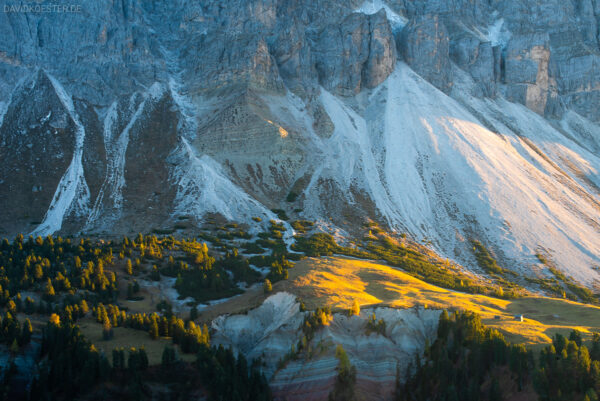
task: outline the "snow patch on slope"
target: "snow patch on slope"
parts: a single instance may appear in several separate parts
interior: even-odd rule
[[[59,81],[49,74],[45,73],[51,82],[57,95],[69,114],[76,127],[75,138],[75,148],[73,154],[73,158],[67,170],[60,180],[52,201],[41,224],[32,232],[32,235],[49,235],[61,229],[65,215],[72,214],[79,217],[84,216],[89,211],[90,196],[90,192],[85,179],[82,161],[85,130],[76,112],[71,96],[66,91]]]
[[[110,150],[106,147],[113,141],[113,134],[114,124],[116,123],[118,116],[117,106],[118,107],[116,100],[110,106],[106,113],[105,117],[103,121],[103,135],[104,139],[105,149],[106,151]]]
[[[506,267],[523,271],[538,263],[535,254],[540,251],[547,252],[560,268],[581,281],[591,283],[597,275],[591,268],[600,263],[600,204],[598,200],[598,177],[600,158],[586,148],[594,149],[595,127],[574,116],[568,117],[561,132],[530,110],[502,99],[483,100],[472,97],[459,84],[453,94],[459,101],[444,94],[422,79],[403,63],[399,63],[395,72],[375,91],[364,94],[359,108],[322,90],[320,100],[336,129],[329,139],[319,139],[318,154],[312,155],[316,169],[305,191],[305,214],[310,218],[322,218],[332,211],[323,209],[321,181],[333,181],[352,204],[352,188],[364,190],[390,225],[397,230],[410,233],[417,240],[430,241],[438,253],[478,270],[467,240],[478,239],[494,250]],[[587,137],[588,146],[577,145]]]
[[[541,248],[552,255],[559,267],[579,279],[590,282],[596,275],[590,268],[599,262],[600,248],[600,211],[597,200],[589,196],[577,181],[559,166],[567,160],[586,174],[598,171],[599,159],[578,146],[553,128],[547,121],[524,107],[500,99],[496,102],[490,100],[484,101],[471,97],[465,92],[463,100],[484,119],[485,124],[455,100],[445,95],[413,73],[405,64],[401,64],[386,82],[387,94],[383,133],[385,154],[384,177],[391,199],[400,215],[397,224],[408,226],[410,232],[429,237],[443,254],[452,255],[465,238],[474,237],[494,246],[519,268],[536,262],[534,255]]]
[[[332,94],[322,89],[320,99],[326,111],[330,117],[335,127],[333,135],[323,145],[322,149],[324,153],[322,162],[307,188],[307,193],[313,191],[320,178],[332,178],[344,189],[349,189],[353,186],[367,191],[379,208],[383,215],[391,219],[399,217],[395,211],[380,177],[378,169],[378,164],[373,151],[375,144],[369,132],[365,119]]]
[[[219,164],[207,155],[197,155],[195,151],[185,138],[181,138],[182,144],[177,152],[184,161],[176,167],[173,174],[178,186],[177,194],[175,200],[175,208],[174,215],[192,215],[198,219],[202,218],[207,213],[218,213],[230,220],[237,221],[251,221],[252,217],[259,216],[266,219],[276,219],[275,215],[234,184],[227,177]]]
[[[184,88],[182,76],[184,71],[179,65],[179,60],[173,53],[162,46],[160,50],[164,58],[169,74],[169,79],[168,83],[171,96],[178,107],[184,118],[179,121],[178,132],[185,135],[188,139],[192,140],[195,138],[198,128],[198,124],[196,116],[196,108],[192,101],[184,94]]]
[[[8,108],[9,102],[0,102],[0,127],[2,126],[4,117],[6,113]]]
[[[99,217],[106,211],[111,215],[107,218],[117,219],[123,207],[123,189],[125,185],[125,159],[129,141],[129,132],[142,115],[148,101],[156,101],[161,98],[165,91],[165,87],[158,83],[154,83],[143,96],[143,100],[140,102],[128,123],[120,134],[116,140],[114,140],[113,128],[117,118],[117,102],[114,102],[110,107],[104,120],[104,126],[103,130],[104,134],[107,160],[107,167],[105,179],[103,182],[93,207],[89,214],[86,224],[86,228],[89,228],[98,221]],[[130,106],[133,105],[138,94],[133,94],[130,100]]]
[[[492,46],[498,46],[505,47],[510,39],[511,35],[510,31],[506,28],[503,18],[499,18],[493,24],[488,27],[488,40],[491,42]]]
[[[408,21],[405,17],[401,16],[395,12],[386,4],[381,0],[365,0],[363,4],[357,9],[353,12],[362,13],[368,15],[374,14],[378,12],[382,9],[384,9],[391,26],[394,31],[400,30],[406,25]]]

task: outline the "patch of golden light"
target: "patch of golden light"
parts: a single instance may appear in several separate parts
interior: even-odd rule
[[[278,131],[280,135],[281,138],[286,138],[289,134],[287,130],[286,130],[281,126],[277,124],[270,120],[266,120],[266,122],[270,124],[278,127]]]
[[[514,343],[523,343],[532,348],[540,348],[549,342],[556,332],[567,336],[573,328],[582,331],[585,338],[590,338],[591,332],[600,331],[600,308],[555,298],[529,297],[512,300],[506,300],[480,295],[457,292],[445,289],[426,283],[392,267],[369,261],[339,257],[305,258],[289,270],[289,279],[273,284],[273,292],[286,291],[295,295],[302,300],[308,309],[329,306],[334,310],[348,310],[356,299],[362,309],[369,306],[386,306],[398,308],[424,307],[433,309],[466,310],[478,313],[485,324],[502,332],[508,340]],[[227,313],[242,313],[260,305],[268,295],[259,287],[202,312],[202,318],[208,319]],[[524,315],[524,322],[516,320],[515,315]]]
[[[468,310],[478,313],[486,325],[498,329],[511,341],[537,346],[550,342],[553,335],[558,332],[566,334],[572,329],[577,329],[585,333],[600,331],[600,308],[560,299],[540,297],[530,297],[513,300],[504,300],[481,295],[463,293],[448,290],[426,283],[392,267],[368,261],[337,257],[309,258],[299,262],[290,271],[290,279],[277,284],[276,289],[288,291],[300,297],[309,309],[327,305],[334,309],[348,309],[355,300],[362,306],[377,305],[404,308],[418,306],[435,309]],[[525,318],[523,322],[517,321],[514,316],[523,314]]]

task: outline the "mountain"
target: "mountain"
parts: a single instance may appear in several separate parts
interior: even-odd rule
[[[37,12],[23,9],[23,2],[4,0],[0,21],[0,201],[0,235],[101,233],[122,234],[172,228],[184,218],[199,227],[208,215],[256,225],[251,217],[276,218],[271,209],[284,209],[290,217],[319,221],[321,229],[333,230],[341,237],[350,237],[367,217],[431,245],[437,252],[478,271],[470,240],[479,240],[493,251],[502,265],[519,272],[533,269],[540,254],[574,277],[592,286],[600,263],[600,50],[599,41],[600,3],[595,0],[433,0],[347,1],[337,0],[262,0],[198,1],[85,0],[69,1],[70,12]]]

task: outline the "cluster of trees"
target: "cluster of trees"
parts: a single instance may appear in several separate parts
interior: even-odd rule
[[[60,294],[73,294],[78,290],[86,290],[105,300],[113,299],[117,292],[117,276],[112,272],[104,272],[104,265],[113,263],[112,247],[107,244],[93,244],[88,238],[73,242],[69,239],[55,238],[51,236],[24,239],[23,235],[18,235],[12,243],[4,238],[0,245],[0,301],[5,305],[11,299],[16,299],[12,294],[18,295],[19,291],[32,290],[43,294],[44,299],[49,302],[54,302]]]
[[[111,304],[106,307],[101,303],[93,309],[93,314],[96,318],[97,322],[103,324],[103,336],[107,339],[112,338],[112,328],[117,327],[127,327],[148,332],[152,339],[157,339],[160,337],[171,337],[174,344],[179,344],[183,353],[196,353],[201,345],[208,345],[210,340],[209,334],[209,330],[206,324],[202,327],[198,326],[192,321],[184,322],[184,320],[173,315],[167,316],[161,316],[156,313],[148,314],[144,313],[128,314],[117,306]]]
[[[545,347],[541,352],[539,360],[539,368],[535,371],[534,382],[535,388],[541,400],[546,401],[580,400],[589,401],[597,400],[600,393],[600,337],[599,333],[594,333],[590,350],[582,344],[581,332],[573,331],[568,338],[558,334],[554,336],[552,345]]]
[[[114,349],[112,352],[112,362],[113,360],[112,368],[116,370],[122,370],[127,369],[131,372],[136,374],[147,369],[149,365],[148,357],[143,345],[141,348],[137,349],[133,347],[129,349],[127,360],[125,357],[125,352],[124,348]]]
[[[381,335],[385,335],[386,331],[386,323],[385,321],[382,317],[378,320],[374,312],[369,318],[367,322],[366,327],[367,334],[373,333],[377,333]]]
[[[592,293],[592,291],[576,282],[572,277],[568,277],[557,269],[551,266],[547,266],[553,275],[559,280],[567,287],[570,292],[566,294],[566,297],[573,300],[577,300],[578,297],[582,302],[592,303],[598,303],[598,297]]]
[[[314,311],[309,312],[305,316],[302,327],[303,335],[297,346],[297,351],[299,352],[308,348],[308,346],[314,337],[316,331],[328,325],[332,319],[332,313],[330,307],[327,306],[322,308],[318,308]]]
[[[138,236],[132,240],[126,237],[120,242],[93,242],[88,239],[75,240],[50,237],[25,239],[21,234],[14,241],[3,240],[0,244],[0,306],[6,310],[0,317],[0,341],[16,354],[32,337],[33,328],[29,319],[19,321],[16,317],[17,312],[48,314],[51,320],[42,331],[40,353],[36,369],[38,373],[28,390],[30,399],[71,399],[96,388],[97,384],[108,381],[124,384],[123,377],[133,378],[130,393],[135,400],[144,392],[144,382],[152,370],[148,366],[148,358],[144,349],[114,349],[112,363],[83,336],[76,324],[77,320],[90,312],[102,326],[105,339],[112,337],[114,327],[127,327],[145,331],[153,338],[170,337],[183,353],[198,353],[198,363],[193,365],[213,399],[226,400],[248,399],[271,400],[267,383],[258,366],[247,366],[245,359],[235,357],[231,351],[210,347],[209,327],[196,325],[192,320],[186,322],[170,314],[130,314],[113,304],[118,294],[116,263],[123,264],[127,277],[148,273],[144,266],[151,265],[150,279],[160,280],[160,273],[177,277],[177,289],[201,294],[202,299],[221,297],[238,292],[233,280],[255,282],[261,277],[236,250],[229,249],[223,258],[215,260],[206,245],[195,240],[176,240],[172,237],[159,239],[155,236]],[[164,366],[182,363],[170,346],[163,356]],[[40,293],[40,299],[21,298],[20,290]],[[134,278],[129,284],[129,296],[135,295],[140,289]],[[10,372],[4,371],[0,391],[6,391],[5,382],[10,381]],[[113,258],[113,250],[118,254],[118,259]]]
[[[269,266],[274,262],[281,259],[283,257],[290,260],[299,260],[303,256],[300,254],[288,252],[287,246],[283,239],[284,233],[286,230],[284,225],[273,220],[271,220],[268,232],[262,232],[258,234],[259,239],[255,241],[255,244],[263,248],[270,249],[271,251],[270,255],[260,255],[251,257],[250,262],[260,267]]]
[[[296,240],[292,247],[295,251],[303,253],[311,257],[316,257],[326,255],[330,256],[336,253],[344,253],[344,249],[338,245],[332,235],[325,233],[317,233],[307,237],[304,236],[296,238]]]
[[[505,273],[505,269],[499,266],[497,262],[488,250],[480,241],[476,240],[472,240],[471,243],[473,247],[473,251],[479,266],[483,269],[488,273],[503,274]]]
[[[530,378],[534,363],[533,353],[526,350],[523,345],[510,345],[498,331],[485,327],[477,314],[470,312],[456,312],[450,316],[445,311],[440,315],[437,338],[433,345],[426,349],[426,360],[423,364],[419,358],[416,359],[416,372],[404,385],[400,385],[397,392],[397,399],[405,401],[428,400],[454,400],[458,401],[501,400],[503,396],[501,388],[497,383],[497,378],[501,372],[510,371],[505,380],[510,381],[520,390]],[[491,380],[491,385],[483,386]]]
[[[337,370],[338,374],[332,391],[328,397],[328,401],[354,401],[358,399],[355,394],[356,374],[356,368],[351,364],[345,351],[341,345],[337,345],[335,354],[338,360]]]
[[[86,392],[95,384],[100,381],[106,380],[110,377],[111,367],[106,357],[95,348],[81,333],[78,327],[70,323],[61,322],[59,316],[54,313],[43,332],[40,361],[38,365],[38,374],[32,385],[30,399],[53,399],[60,398],[69,399]]]
[[[14,353],[18,352],[19,348],[20,347],[29,343],[33,332],[33,328],[29,319],[25,319],[22,324],[12,313],[7,311],[0,319],[0,343],[9,346],[10,351]]]
[[[161,275],[177,278],[175,287],[183,297],[191,296],[199,302],[235,295],[240,292],[236,284],[239,280],[250,284],[260,280],[260,274],[251,268],[248,260],[238,253],[237,248],[230,249],[223,244],[219,250],[225,251],[225,255],[217,259],[212,256],[207,243],[199,242],[195,239],[176,239],[171,236],[159,239],[155,235],[143,237],[140,233],[134,241],[125,237],[120,245],[119,258],[126,259],[125,271],[129,275],[138,275],[143,265],[151,264],[149,279],[159,282]],[[135,300],[135,282],[128,289],[128,296]],[[239,230],[232,234],[232,238],[239,236],[246,238],[248,233]],[[203,238],[222,244],[219,238],[204,234]],[[234,225],[226,226],[235,229]],[[230,234],[224,227],[225,233]]]
[[[238,249],[234,248],[231,252],[227,251],[223,258],[219,259],[216,266],[232,273],[236,281],[242,281],[251,284],[259,281],[261,277],[260,273],[250,267],[249,260],[239,254]]]
[[[256,361],[250,367],[242,353],[236,358],[231,349],[226,349],[221,346],[209,348],[203,345],[198,352],[196,365],[201,376],[203,385],[207,388],[210,400],[221,401],[229,400],[244,401],[267,401],[273,399],[266,379],[259,369],[261,361]]]
[[[414,365],[409,368],[409,373],[414,372],[404,385],[398,385],[397,399],[402,401],[431,400],[487,400],[494,401],[504,399],[507,387],[515,391],[534,390],[542,401],[593,401],[599,399],[600,389],[600,334],[594,332],[590,348],[583,344],[582,333],[573,330],[568,338],[560,334],[555,335],[551,344],[541,350],[537,365],[532,352],[521,345],[510,345],[500,333],[483,325],[478,315],[471,312],[456,312],[450,316],[444,311],[440,317],[437,338],[432,346],[427,346],[424,361],[417,357]]]
[[[93,390],[99,384],[105,382],[122,385],[126,390],[128,399],[143,399],[145,383],[154,378],[151,373],[147,354],[144,348],[116,349],[112,350],[112,365],[103,353],[98,351],[81,333],[77,325],[61,320],[59,315],[52,314],[47,325],[43,330],[41,345],[41,352],[37,365],[38,374],[33,381],[28,397],[32,399],[72,399],[77,398]],[[210,400],[271,400],[271,394],[265,377],[261,372],[259,363],[249,365],[243,356],[236,357],[231,350],[220,347],[210,347],[206,328],[205,334],[198,327],[196,333],[204,339],[195,343],[195,349],[189,351],[197,353],[197,362],[190,366],[197,371],[192,376],[199,377],[204,388],[208,391]],[[162,369],[168,368],[171,373],[174,366],[181,363],[173,347],[165,347],[162,359]],[[17,330],[18,324],[8,315],[2,319],[2,332],[14,336],[18,332],[19,339],[28,332],[25,328]],[[171,326],[174,342],[179,344],[185,353],[185,335],[193,331],[195,327],[191,321],[185,333],[178,336],[177,332],[183,323],[173,320]],[[169,373],[165,376],[176,383],[179,378]],[[2,341],[11,341],[6,337],[2,337]],[[107,318],[104,312],[98,312]]]
[[[509,279],[507,276],[518,277],[518,273],[511,271],[500,266],[494,258],[491,252],[478,240],[472,240],[471,242],[473,251],[479,266],[485,271],[501,286],[494,295],[498,297],[510,299],[519,297],[525,292],[524,288]]]
[[[248,259],[241,255],[237,249],[225,246],[220,240],[225,237],[220,234],[216,237],[204,235],[201,236],[218,245],[225,255],[217,259],[212,256],[207,243],[199,243],[196,239],[186,240],[176,240],[171,236],[159,240],[154,236],[138,236],[133,242],[124,237],[119,254],[120,258],[136,256],[132,250],[140,253],[134,264],[127,258],[126,273],[133,275],[138,272],[140,264],[150,261],[154,264],[150,273],[150,278],[157,281],[161,275],[177,278],[175,287],[183,297],[191,296],[199,302],[235,295],[241,292],[235,283],[241,281],[251,284],[259,281],[261,277],[259,272],[251,268],[250,264],[260,267],[270,267],[269,279],[272,283],[288,278],[288,269],[294,265],[290,260],[295,260],[303,255],[289,253],[283,240],[284,224],[271,220],[268,232],[259,233],[257,241],[245,244],[245,249],[252,249],[258,253],[262,253],[267,249],[271,250],[270,255],[256,255]],[[237,238],[247,238],[248,234],[240,230],[232,233],[229,229],[238,230],[234,223],[221,228],[223,232]],[[182,252],[184,256],[173,257],[173,249]],[[132,284],[130,293],[132,297],[135,292]],[[168,257],[162,256],[171,253]]]
[[[178,244],[180,248],[185,254],[184,260],[175,261],[170,255],[167,265],[160,272],[166,276],[177,277],[175,287],[181,296],[186,297],[191,296],[200,302],[212,299],[234,295],[240,292],[222,265],[215,263],[215,258],[210,256],[208,247],[206,243],[198,243],[194,241],[180,241]]]
[[[291,223],[292,227],[297,233],[303,234],[305,233],[314,226],[314,223],[310,221],[304,220],[297,220]]]
[[[279,281],[288,279],[289,275],[289,269],[293,267],[293,263],[287,260],[283,254],[280,260],[276,260],[271,264],[270,271],[267,277],[270,281],[274,283]]]

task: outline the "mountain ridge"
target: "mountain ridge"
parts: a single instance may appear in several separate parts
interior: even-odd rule
[[[595,269],[600,264],[599,141],[598,119],[600,55],[597,28],[600,5],[595,2],[397,1],[265,1],[233,2],[224,8],[214,1],[193,2],[182,0],[163,5],[125,0],[113,3],[81,1],[83,13],[52,15],[2,14],[5,38],[25,38],[19,46],[9,39],[0,50],[1,147],[0,196],[0,235],[64,233],[129,233],[173,226],[180,217],[200,226],[205,215],[216,213],[227,219],[255,224],[251,217],[276,218],[271,209],[284,209],[291,217],[321,221],[319,225],[351,238],[355,222],[368,217],[426,242],[443,255],[475,268],[469,240],[478,238],[493,250],[502,264],[516,271],[535,268],[540,251],[561,269],[590,286],[598,279]],[[22,151],[13,144],[24,138],[33,140]],[[19,103],[20,98],[36,98],[37,103]],[[28,120],[16,113],[28,109]],[[70,46],[72,52],[65,54],[60,46]],[[63,154],[60,164],[52,158]]]

